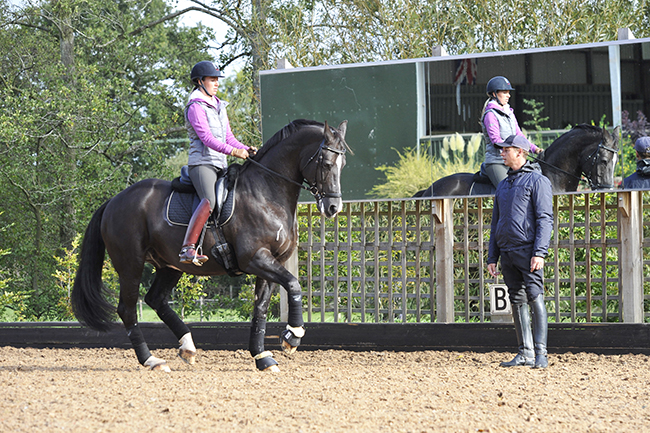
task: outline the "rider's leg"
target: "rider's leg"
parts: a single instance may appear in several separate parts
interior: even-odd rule
[[[496,188],[500,181],[506,178],[507,176],[508,167],[503,164],[494,163],[492,164],[483,164],[484,172],[490,179],[492,183]]]
[[[196,248],[196,244],[205,224],[207,221],[216,201],[215,185],[221,170],[213,166],[205,165],[189,166],[189,175],[196,190],[198,195],[202,200],[193,215],[188,226],[185,237],[179,257],[181,263],[193,263],[200,267],[204,262],[208,260],[207,256],[197,254]]]
[[[193,263],[198,266],[201,266],[204,262],[208,260],[207,256],[198,254],[196,250],[196,244],[211,212],[210,202],[206,199],[202,199],[199,205],[192,216],[188,226],[181,250],[179,254],[179,259],[181,263]]]

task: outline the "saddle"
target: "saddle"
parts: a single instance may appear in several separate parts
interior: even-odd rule
[[[235,206],[235,191],[241,166],[237,164],[233,164],[228,167],[226,174],[218,179],[215,186],[216,200],[215,207],[205,226],[211,229],[215,239],[215,243],[211,249],[211,255],[217,262],[223,266],[230,276],[238,276],[244,274],[239,268],[232,247],[227,242],[223,233],[223,226],[229,222],[234,212]],[[199,198],[189,176],[188,166],[183,166],[181,170],[181,176],[172,180],[172,191],[166,200],[164,218],[171,225],[188,226],[192,215],[200,202]],[[199,244],[204,243],[202,234]]]
[[[165,204],[165,218],[169,224],[174,225],[187,226],[194,211],[200,202],[200,200],[192,183],[189,177],[187,166],[183,166],[181,170],[181,175],[172,181],[172,191]],[[235,196],[234,192],[239,174],[240,165],[234,164],[229,166],[228,170],[224,176],[219,177],[215,186],[216,198],[216,204],[211,216],[208,221],[208,225],[216,224],[220,227],[226,224],[230,219],[234,211],[235,203]]]
[[[477,172],[473,175],[472,181],[472,185],[470,186],[469,195],[495,195],[496,190],[488,176],[482,171],[484,165],[481,165],[481,170]]]

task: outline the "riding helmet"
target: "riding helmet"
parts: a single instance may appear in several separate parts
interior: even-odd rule
[[[505,77],[501,76],[496,76],[489,80],[487,84],[487,88],[486,92],[488,96],[492,96],[493,92],[508,90],[515,90],[511,85],[510,81]]]
[[[209,61],[200,61],[192,68],[190,76],[192,81],[195,82],[198,80],[202,80],[206,77],[215,77],[222,78],[226,76],[222,71],[215,67],[213,63]]]

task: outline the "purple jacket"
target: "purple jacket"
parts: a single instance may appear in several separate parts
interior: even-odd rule
[[[486,141],[486,155],[485,162],[489,164],[494,163],[504,164],[500,154],[500,149],[495,147],[494,144],[503,143],[506,138],[511,135],[524,135],[519,126],[515,116],[514,111],[510,106],[506,107],[501,106],[496,100],[490,100],[486,106],[482,121],[483,128]],[[531,143],[531,151],[535,153],[538,151],[537,146]]]
[[[221,101],[216,97],[208,98],[196,89],[190,96],[185,110],[186,126],[191,143],[188,165],[194,165],[211,164],[224,169],[227,165],[226,155],[230,155],[234,148],[249,149],[235,138],[231,130],[226,110],[227,102]]]

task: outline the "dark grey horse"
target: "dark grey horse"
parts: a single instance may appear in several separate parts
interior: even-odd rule
[[[620,127],[615,128],[612,135],[605,129],[590,125],[581,124],[560,136],[540,155],[532,158],[540,164],[543,174],[550,179],[554,193],[576,191],[583,175],[593,189],[601,189],[614,188],[614,169],[618,159],[618,140]],[[484,194],[494,194],[495,190],[489,181],[481,183],[474,184],[477,176],[471,173],[458,173],[436,180],[428,189],[415,193],[415,197],[462,196]]]
[[[267,309],[272,291],[279,284],[288,292],[289,314],[287,330],[283,331],[283,347],[290,352],[298,346],[304,333],[300,282],[283,266],[297,246],[296,208],[301,187],[309,190],[315,195],[320,212],[330,218],[340,212],[342,205],[340,177],[348,147],[345,141],[347,121],[335,129],[315,121],[297,120],[290,123],[268,140],[255,156],[241,167],[236,189],[236,203],[232,217],[223,228],[224,237],[232,247],[239,269],[245,273],[256,275],[255,300],[249,348],[259,370],[277,370],[277,363],[264,348]],[[194,362],[196,351],[189,328],[168,305],[168,296],[184,273],[207,276],[225,274],[226,270],[215,260],[210,260],[200,267],[179,262],[178,251],[185,235],[185,227],[170,225],[163,217],[163,207],[172,190],[170,181],[148,179],[137,183],[121,192],[105,203],[95,212],[86,231],[80,256],[81,260],[71,297],[75,314],[80,321],[95,330],[106,331],[113,326],[115,308],[107,299],[101,279],[106,250],[119,277],[120,293],[117,309],[140,363],[152,369],[169,370],[164,360],[152,357],[137,322],[136,308],[141,277],[145,262],[151,263],[156,269],[155,278],[144,300],[152,307],[180,341],[180,357],[190,364]],[[203,247],[209,251],[215,243],[215,237],[207,230]]]

